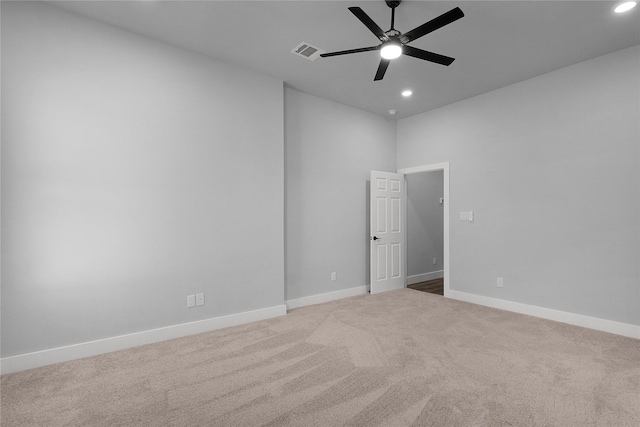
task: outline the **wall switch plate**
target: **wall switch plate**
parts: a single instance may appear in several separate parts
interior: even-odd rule
[[[196,296],[194,295],[188,295],[187,298],[187,308],[190,308],[195,307],[196,303]]]
[[[205,298],[204,293],[200,293],[195,295],[196,302],[196,306],[200,306],[204,305],[205,301]]]
[[[439,201],[440,204],[443,204],[444,202],[444,198],[440,198]]]
[[[472,222],[474,218],[474,214],[473,211],[461,211],[460,214],[460,221],[467,221]]]
[[[500,288],[504,287],[504,279],[502,277],[498,277],[497,280],[497,287],[502,287]]]
[[[336,281],[337,279],[337,274],[336,272],[332,272],[331,275],[331,281]]]
[[[435,265],[437,263],[437,259],[435,256],[433,259],[433,264]]]

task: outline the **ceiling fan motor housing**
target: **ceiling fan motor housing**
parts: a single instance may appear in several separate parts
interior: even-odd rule
[[[401,2],[401,0],[385,0],[386,4],[391,8],[396,8]]]

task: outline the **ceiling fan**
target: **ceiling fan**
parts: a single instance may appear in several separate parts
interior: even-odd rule
[[[383,31],[360,7],[351,7],[347,8],[383,43],[376,46],[334,52],[324,53],[319,56],[326,57],[380,50],[382,58],[373,81],[382,80],[391,60],[397,58],[402,54],[448,66],[453,62],[454,58],[419,49],[406,44],[455,21],[463,17],[464,13],[457,7],[404,34],[394,28],[395,8],[400,4],[402,0],[385,0],[386,4],[392,9],[391,22],[391,28],[387,31]]]

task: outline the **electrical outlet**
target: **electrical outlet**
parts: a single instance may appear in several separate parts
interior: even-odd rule
[[[195,294],[196,306],[201,306],[205,304],[205,298],[204,293]]]
[[[196,303],[196,296],[194,295],[188,295],[187,298],[187,308],[190,308],[195,307]]]
[[[500,288],[504,287],[504,279],[502,277],[498,277],[497,280],[497,287],[501,287]]]
[[[331,281],[336,281],[337,279],[337,274],[336,272],[332,272],[331,275]]]

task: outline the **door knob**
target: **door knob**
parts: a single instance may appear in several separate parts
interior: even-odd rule
[[[377,241],[375,240],[379,240],[381,239],[376,236],[373,236],[372,240]]]

